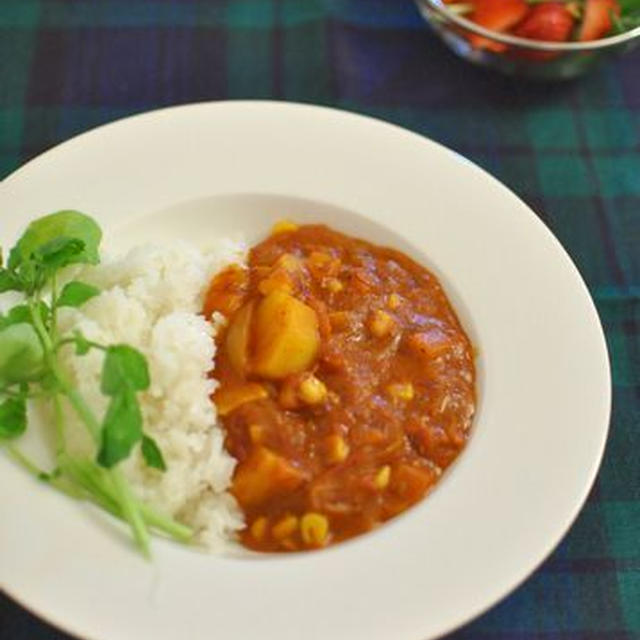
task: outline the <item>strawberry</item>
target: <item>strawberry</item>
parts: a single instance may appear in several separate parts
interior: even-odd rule
[[[579,41],[587,41],[599,39],[607,34],[612,29],[611,12],[620,16],[620,6],[617,0],[585,0],[584,14],[578,37]]]
[[[506,31],[514,26],[524,18],[528,11],[528,6],[525,0],[475,0],[472,13],[468,16],[470,20],[488,29],[500,32]],[[503,51],[506,46],[475,34],[469,34],[469,40],[475,48],[489,49],[495,51]]]
[[[546,2],[534,6],[529,12],[525,18],[514,30],[513,34],[520,37],[535,40],[562,42],[569,39],[574,25],[574,18],[563,3],[557,2]]]

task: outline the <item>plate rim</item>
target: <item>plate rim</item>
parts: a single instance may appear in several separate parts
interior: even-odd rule
[[[596,306],[583,277],[570,254],[548,226],[534,211],[531,207],[506,185],[482,167],[454,150],[426,136],[394,123],[352,110],[308,103],[273,100],[228,100],[204,101],[173,105],[135,113],[85,130],[37,154],[5,177],[0,183],[0,191],[55,153],[64,152],[82,140],[95,136],[104,135],[108,130],[133,121],[164,117],[169,112],[223,105],[256,108],[275,108],[311,110],[329,115],[367,120],[374,126],[382,126],[395,129],[397,134],[408,136],[437,148],[439,153],[445,153],[468,165],[484,180],[488,180],[522,205],[521,212],[526,211],[530,220],[536,224],[554,244],[571,267],[572,275],[589,302],[592,318],[596,321],[606,366],[606,379],[605,400],[607,420],[600,437],[597,455],[593,459],[589,473],[589,481],[583,485],[580,498],[576,503],[571,513],[566,515],[563,523],[553,541],[547,542],[545,554],[501,594],[460,618],[457,622],[431,638],[439,638],[465,625],[485,613],[521,586],[547,559],[570,530],[586,502],[601,466],[605,451],[611,423],[612,391],[611,361],[605,332]],[[72,623],[58,619],[48,612],[44,613],[34,607],[6,584],[2,584],[2,589],[9,597],[35,616],[77,638],[85,634],[86,630],[75,629]]]

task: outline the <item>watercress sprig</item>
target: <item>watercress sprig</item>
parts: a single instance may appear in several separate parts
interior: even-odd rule
[[[87,499],[129,524],[135,541],[146,556],[149,552],[149,530],[156,530],[181,541],[188,541],[192,535],[189,528],[157,512],[136,498],[118,466],[138,445],[148,466],[162,472],[166,466],[161,450],[152,438],[143,432],[143,420],[138,397],[150,384],[147,362],[143,354],[129,345],[104,345],[88,340],[79,331],[69,335],[60,335],[57,324],[58,308],[79,307],[100,293],[96,287],[80,281],[68,281],[59,292],[57,285],[61,270],[73,264],[98,264],[102,232],[97,223],[88,215],[68,210],[47,215],[32,222],[10,252],[5,266],[0,252],[0,293],[11,291],[22,294],[24,301],[0,315],[0,446],[4,446],[11,458],[40,480],[74,498]],[[13,444],[27,430],[27,402],[36,397],[49,401],[53,409],[56,449],[56,468],[49,472],[43,471]],[[99,418],[71,382],[59,361],[59,351],[71,347],[78,358],[95,349],[104,353],[100,391],[110,399],[105,415]],[[75,412],[93,439],[96,449],[95,459],[78,458],[68,451],[66,443],[66,416],[63,401]]]

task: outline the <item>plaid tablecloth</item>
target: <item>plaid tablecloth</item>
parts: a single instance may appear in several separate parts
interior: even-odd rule
[[[527,84],[474,68],[452,56],[427,30],[410,0],[0,0],[0,174],[2,178],[34,155],[79,132],[126,115],[170,104],[229,98],[271,98],[325,104],[373,115],[418,131],[462,153],[499,178],[529,203],[552,229],[578,265],[596,301],[605,328],[613,364],[614,406],[610,437],[602,470],[580,517],[558,549],[526,583],[493,610],[450,637],[454,639],[521,640],[545,639],[631,640],[640,634],[640,51],[608,64],[580,81],[557,85]],[[0,595],[0,638],[4,640],[58,640],[66,638]]]

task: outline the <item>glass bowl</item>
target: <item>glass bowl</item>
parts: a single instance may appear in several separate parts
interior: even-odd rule
[[[505,73],[543,79],[570,79],[583,74],[597,62],[610,55],[628,52],[640,42],[640,27],[618,35],[587,42],[549,42],[527,39],[487,29],[450,10],[439,0],[414,0],[425,20],[440,37],[457,55],[477,65],[492,68]],[[466,38],[471,34],[475,34],[503,46],[505,51],[497,52],[491,50],[474,48]]]

